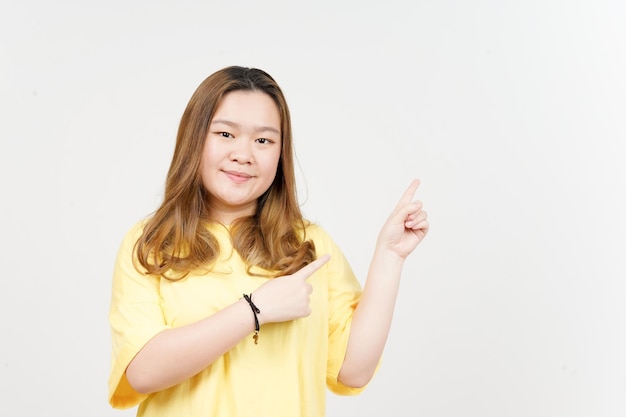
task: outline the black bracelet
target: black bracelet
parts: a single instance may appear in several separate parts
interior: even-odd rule
[[[258,319],[257,314],[260,314],[260,310],[258,308],[252,301],[252,292],[250,295],[244,294],[243,295],[244,299],[247,301],[251,308],[254,315],[255,325],[255,333],[253,337],[255,345],[256,344],[258,344],[258,335],[260,328]]]

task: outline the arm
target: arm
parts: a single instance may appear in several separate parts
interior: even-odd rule
[[[403,266],[406,258],[424,238],[429,229],[426,212],[422,210],[421,201],[412,202],[413,196],[419,185],[419,180],[414,180],[405,192],[382,228],[378,237],[361,300],[354,313],[345,358],[338,377],[343,384],[354,387],[361,387],[367,384],[373,375],[380,360],[390,329]]]
[[[140,393],[155,392],[173,386],[195,375],[204,369],[250,334],[254,328],[253,312],[247,302],[241,299],[222,310],[202,320],[180,327],[163,330],[146,343],[129,364],[126,370],[126,377],[133,388]],[[290,275],[269,280],[254,291],[253,300],[261,312],[258,316],[259,323],[282,322],[310,315],[309,298],[312,288],[305,280],[329,260],[329,256],[323,256],[295,273]]]
[[[137,354],[126,369],[126,377],[135,390],[141,393],[151,393],[167,388],[179,383],[201,371],[251,333],[254,328],[253,315],[247,302],[242,299],[215,314],[197,322],[181,327],[164,330],[151,339]]]

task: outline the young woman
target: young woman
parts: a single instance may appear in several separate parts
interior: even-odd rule
[[[112,365],[109,383],[109,401],[114,408],[128,408],[138,405],[138,416],[205,416],[304,417],[325,415],[326,388],[342,396],[361,393],[376,371],[388,335],[404,261],[428,233],[429,225],[421,203],[412,199],[420,181],[414,179],[380,231],[365,285],[362,289],[341,250],[321,227],[303,218],[296,195],[290,114],[284,95],[275,80],[263,70],[233,66],[219,70],[203,81],[191,98],[181,120],[161,206],[152,215],[139,222],[124,236],[114,269],[110,318],[112,333]]]

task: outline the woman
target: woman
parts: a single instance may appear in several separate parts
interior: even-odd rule
[[[411,201],[420,181],[413,180],[380,232],[366,282],[362,289],[340,249],[323,229],[303,218],[296,195],[290,114],[284,95],[275,80],[263,70],[233,66],[214,72],[199,86],[191,98],[181,120],[162,204],[152,216],[137,223],[125,236],[115,264],[110,316],[113,346],[112,368],[109,383],[109,402],[114,408],[138,407],[138,416],[324,416],[326,388],[342,396],[361,393],[376,371],[387,338],[404,261],[427,234],[429,225],[421,203]]]

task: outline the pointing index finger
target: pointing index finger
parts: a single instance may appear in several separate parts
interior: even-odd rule
[[[405,191],[399,201],[397,205],[398,206],[409,204],[412,200],[415,193],[420,184],[420,180],[418,179],[414,179],[409,186]]]
[[[308,278],[318,270],[325,264],[330,260],[330,254],[325,254],[309,264],[299,270],[296,274],[298,274],[301,278],[305,280]]]

